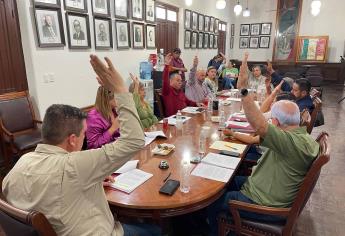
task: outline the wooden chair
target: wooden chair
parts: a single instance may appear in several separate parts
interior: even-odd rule
[[[299,216],[307,202],[319,177],[322,167],[330,160],[330,150],[328,138],[328,134],[323,131],[316,140],[320,146],[319,154],[312,164],[304,179],[293,203],[290,208],[279,208],[262,206],[233,200],[229,201],[229,206],[233,221],[230,221],[223,216],[220,217],[218,223],[219,231],[219,235],[225,236],[229,230],[235,231],[237,235],[276,235],[291,236],[295,224]],[[243,219],[240,217],[239,210],[243,210],[257,213],[285,217],[286,221],[282,223],[266,223],[255,220]]]
[[[0,227],[5,234],[9,236],[15,235],[28,236],[55,236],[57,235],[51,225],[47,219],[42,213],[35,211],[27,211],[21,210],[10,205],[2,199],[0,199]]]
[[[23,91],[21,92],[14,92],[0,95],[0,130],[4,155],[5,165],[6,169],[8,170],[10,166],[12,157],[16,154],[16,155],[20,156],[27,152],[31,151],[42,141],[41,136],[41,131],[37,124],[41,124],[43,122],[36,120],[35,115],[28,91]]]
[[[307,132],[310,134],[312,131],[317,118],[318,113],[321,111],[322,103],[321,99],[317,97],[315,98],[314,99],[314,108],[311,114],[311,118],[309,124],[307,126]]]
[[[308,110],[309,109],[304,109],[301,113],[301,115],[300,126],[304,126],[308,127],[310,124],[311,120],[311,116]]]
[[[164,118],[165,117],[164,104],[162,96],[162,89],[155,89],[154,91],[156,99],[156,102],[159,110],[160,116],[159,114],[160,118]]]

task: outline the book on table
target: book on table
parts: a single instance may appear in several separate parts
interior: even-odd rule
[[[225,183],[229,181],[235,170],[239,164],[240,160],[239,158],[213,153],[208,153],[206,157],[204,157],[201,161],[194,169],[191,174],[192,175],[201,177],[218,181],[223,182]]]
[[[226,123],[227,127],[228,128],[230,128],[234,131],[236,131],[248,133],[253,133],[255,132],[251,125],[248,123],[247,119],[244,114],[240,113],[235,113],[231,115]]]
[[[146,146],[153,142],[157,137],[162,138],[167,138],[163,131],[155,131],[151,132],[144,132],[145,136],[145,146]]]
[[[231,142],[222,141],[216,140],[218,141],[213,142],[211,146],[210,145],[210,149],[213,149],[223,151],[227,151],[234,152],[240,154],[242,154],[246,148],[247,146],[248,145],[242,144]]]

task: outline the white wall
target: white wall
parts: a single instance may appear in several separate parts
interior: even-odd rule
[[[328,62],[339,62],[340,56],[344,54],[345,34],[344,26],[345,18],[345,0],[324,0],[320,2],[322,2],[320,14],[317,16],[312,16],[310,12],[310,7],[312,0],[303,0],[303,6],[301,16],[300,30],[299,35],[302,36],[320,36],[327,35],[329,36],[328,53]]]
[[[73,105],[79,107],[83,107],[94,103],[96,92],[98,86],[96,80],[94,79],[95,75],[89,64],[89,54],[94,53],[101,57],[108,56],[125,79],[130,71],[138,74],[139,68],[139,62],[147,60],[149,54],[157,52],[154,50],[136,50],[132,49],[119,51],[116,49],[111,50],[95,51],[94,47],[93,28],[93,22],[91,6],[91,1],[88,1],[89,16],[91,31],[91,49],[85,50],[70,50],[67,45],[63,48],[51,48],[47,49],[39,48],[37,44],[36,33],[32,5],[32,1],[24,0],[17,0],[18,9],[22,40],[29,90],[37,107],[39,116],[43,117],[46,109],[53,103],[61,103]],[[199,50],[183,49],[184,25],[183,27],[184,0],[163,0],[166,2],[180,8],[179,21],[179,44],[182,49],[182,57],[187,67],[191,67],[192,59],[197,52],[201,60],[200,65],[207,65],[208,60],[216,54],[216,50]],[[215,10],[215,0],[198,0],[193,3],[192,7],[187,8],[204,14],[211,15],[224,21],[228,21],[227,10]],[[44,83],[44,76],[47,74],[52,74],[55,81],[50,83]],[[65,17],[62,3],[62,16],[66,41],[67,43],[67,35]],[[114,1],[110,1],[112,10]]]

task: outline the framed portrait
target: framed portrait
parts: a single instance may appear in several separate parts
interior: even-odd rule
[[[231,37],[230,40],[230,49],[233,49],[234,41],[234,37]]]
[[[208,16],[204,16],[204,30],[205,32],[209,32],[210,22],[210,17]]]
[[[210,17],[210,22],[209,23],[210,27],[209,25],[209,30],[210,32],[214,32],[214,26],[215,18],[214,17]]]
[[[94,21],[94,30],[95,48],[98,49],[108,49],[113,48],[112,29],[112,24],[111,19],[103,18],[96,18],[95,16]]]
[[[198,30],[200,31],[204,31],[204,15],[200,14],[198,14]]]
[[[239,48],[242,49],[248,48],[249,44],[248,46],[249,42],[249,38],[247,37],[240,37],[239,44]]]
[[[194,12],[192,12],[192,29],[194,30],[198,30],[198,13]]]
[[[36,28],[38,43],[39,47],[61,47],[65,45],[65,41],[62,22],[61,11],[60,9],[43,9],[37,7],[34,11],[35,15]]]
[[[143,10],[144,5],[143,4],[143,0],[131,0],[131,13],[132,19],[141,20],[145,19],[144,18],[143,16],[144,12],[144,8]]]
[[[270,36],[260,36],[260,40],[259,47],[262,48],[269,48],[270,42]]]
[[[249,48],[258,48],[259,44],[259,37],[250,37],[249,44]]]
[[[214,36],[215,35],[211,34],[209,36],[209,47],[211,50],[214,46]]]
[[[214,30],[215,33],[218,34],[219,28],[219,19],[215,19],[215,23]]]
[[[249,36],[250,24],[241,24],[240,29],[240,36]]]
[[[186,9],[185,11],[184,20],[185,29],[191,29],[191,11]]]
[[[185,48],[187,49],[191,47],[191,31],[189,30],[185,30],[184,47]]]
[[[33,0],[34,6],[38,6],[49,7],[61,8],[60,0]]]
[[[125,19],[129,18],[129,7],[128,0],[114,0],[114,10],[115,18],[121,18]]]
[[[216,49],[218,48],[218,35],[215,35],[214,38],[214,43],[213,48]]]
[[[132,30],[133,48],[136,49],[143,49],[145,45],[144,42],[144,23],[132,22]]]
[[[231,36],[234,36],[235,32],[235,24],[231,24]]]
[[[326,62],[327,59],[328,47],[329,36],[299,36],[298,39],[298,45],[297,49],[296,62],[317,62],[322,63]]]
[[[154,49],[156,48],[155,37],[155,25],[146,25],[146,48],[150,49]]]
[[[117,20],[115,22],[116,34],[117,49],[126,49],[130,48],[130,33],[129,35],[130,30],[129,21]]]
[[[66,15],[66,21],[68,36],[69,48],[74,49],[84,49],[89,48],[91,47],[90,34],[89,18],[88,15],[81,14],[69,12],[67,12]]]
[[[197,48],[197,41],[198,33],[194,31],[193,30],[191,37],[191,48],[193,49]]]
[[[270,35],[271,33],[271,29],[272,23],[262,23],[261,26],[261,31],[260,29],[261,35]]]
[[[155,0],[146,0],[145,5],[145,18],[146,22],[156,23],[155,22]]]
[[[250,29],[250,35],[253,36],[260,35],[260,24],[251,24]]]
[[[86,13],[88,12],[87,1],[85,0],[64,0],[64,2],[65,10],[70,11],[68,10],[74,11]]]
[[[203,48],[203,43],[204,33],[200,32],[198,34],[198,48],[201,49]]]
[[[209,46],[209,34],[208,33],[204,33],[204,39],[203,46],[204,48],[208,48]]]
[[[92,0],[92,6],[93,14],[99,16],[111,17],[110,16],[110,0]]]

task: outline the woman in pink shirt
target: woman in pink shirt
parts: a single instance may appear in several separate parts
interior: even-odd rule
[[[119,123],[117,117],[116,110],[115,112],[116,105],[113,92],[109,91],[103,87],[99,87],[97,93],[95,108],[91,110],[88,114],[87,121],[87,132],[86,130],[87,148],[92,149],[98,148],[105,144],[109,143],[116,140],[120,136],[119,129]]]

